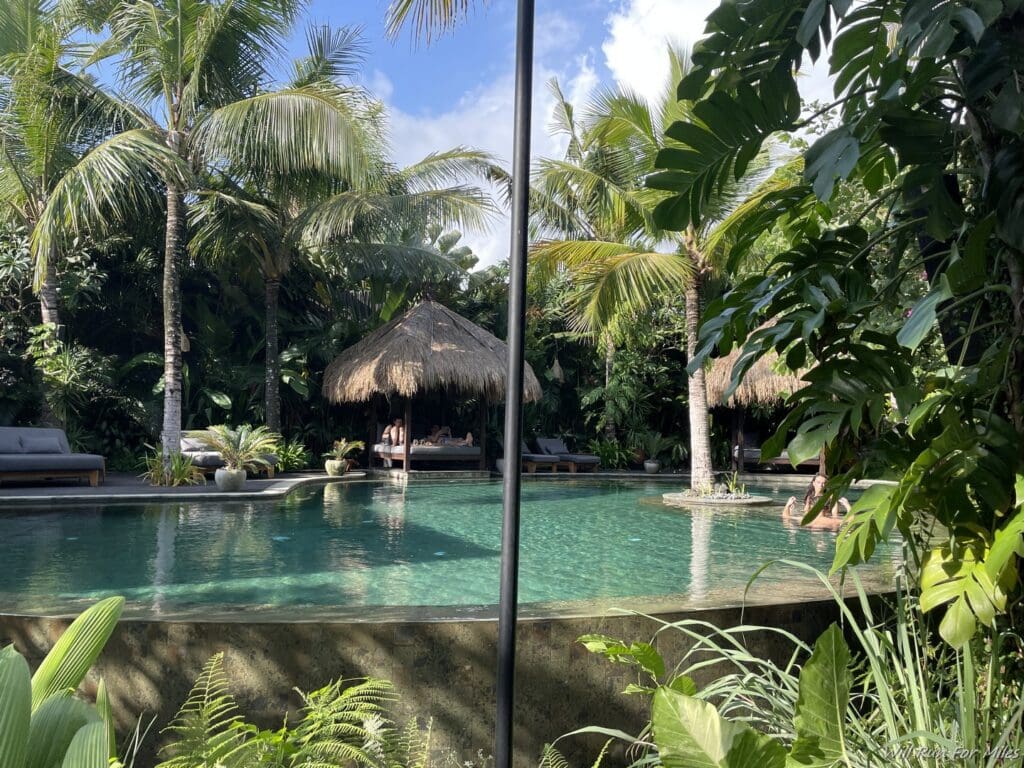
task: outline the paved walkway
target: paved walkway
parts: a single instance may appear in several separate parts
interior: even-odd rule
[[[204,500],[208,499],[229,500],[279,498],[299,486],[335,482],[347,482],[366,478],[366,472],[353,472],[341,478],[328,477],[324,472],[296,472],[278,476],[273,479],[249,478],[241,492],[220,492],[211,479],[204,486],[154,487],[135,475],[109,472],[103,485],[94,487],[69,481],[53,481],[37,484],[13,483],[0,486],[0,512],[8,505],[21,504],[39,505],[54,502],[60,504],[84,502],[90,503],[144,501]]]
[[[370,479],[390,479],[396,482],[463,479],[460,473],[416,471],[407,476],[401,471],[372,470],[368,472],[351,472],[340,478],[329,477],[322,471],[291,472],[271,479],[259,478],[248,479],[242,492],[220,492],[211,480],[204,486],[152,487],[134,474],[108,473],[105,483],[95,488],[69,481],[52,481],[45,483],[6,483],[0,486],[0,511],[16,505],[46,506],[50,503],[57,505],[88,503],[217,500],[271,499],[283,497],[297,487],[335,482],[349,482]],[[689,481],[689,475],[665,473],[652,475],[637,471],[614,471],[585,473],[539,473],[523,476],[528,480],[561,481],[596,479],[625,479],[654,481],[685,486]],[[811,478],[807,475],[775,473],[741,474],[739,481],[749,486],[794,489],[804,489]],[[471,479],[480,479],[487,476],[473,471]]]

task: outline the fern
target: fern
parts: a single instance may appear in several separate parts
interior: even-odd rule
[[[387,680],[368,678],[354,684],[342,679],[309,694],[300,693],[304,703],[302,720],[294,732],[294,740],[300,749],[294,764],[317,768],[331,766],[341,762],[364,766],[385,766],[396,737],[395,727],[387,712],[387,706],[397,699],[393,685]]]
[[[570,768],[570,764],[563,754],[551,744],[547,744],[544,748],[538,768]],[[604,744],[594,762],[592,763],[591,768],[600,768],[601,764],[608,753],[609,748],[613,741],[609,738]]]
[[[163,732],[173,735],[174,741],[160,751],[174,754],[171,759],[160,764],[158,768],[228,768],[244,765],[252,750],[246,735],[238,726],[241,722],[234,699],[229,690],[223,667],[223,653],[218,653],[207,662],[184,704],[172,722]]]
[[[416,721],[412,719],[401,733],[397,734],[388,757],[388,768],[429,768],[431,761],[430,753],[431,743],[432,721],[428,721],[426,728],[421,730],[417,725]]]

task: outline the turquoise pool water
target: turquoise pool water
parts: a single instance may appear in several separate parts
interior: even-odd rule
[[[493,617],[498,594],[501,499],[500,482],[420,482],[406,487],[376,482],[345,483],[298,491],[277,502],[214,503],[206,502],[66,508],[61,510],[7,512],[2,515],[0,545],[0,613],[67,614],[104,595],[125,595],[128,615],[143,617],[266,620]],[[827,569],[831,562],[835,534],[784,526],[778,508],[692,512],[659,505],[660,494],[675,489],[660,482],[573,481],[524,483],[520,598],[526,613],[586,613],[614,606],[645,609],[739,603],[752,571],[768,560],[791,557]],[[802,574],[776,569],[758,583],[764,600],[795,599],[810,580]],[[892,552],[881,551],[864,577],[884,584],[892,572]]]

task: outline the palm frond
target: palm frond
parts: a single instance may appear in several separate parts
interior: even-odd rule
[[[366,58],[367,46],[361,27],[352,27],[346,26],[335,28],[328,25],[309,25],[306,30],[306,35],[308,55],[294,61],[294,71],[290,87],[299,88],[324,82],[332,82],[338,84],[340,80],[356,76]]]
[[[443,229],[462,227],[478,229],[485,228],[495,211],[493,203],[488,195],[476,187],[458,186],[397,195],[384,195],[352,190],[340,193],[307,210],[296,222],[296,230],[301,233],[297,239],[309,246],[317,246],[356,235],[365,240],[402,239],[402,233],[407,230],[421,230],[431,223],[439,224]]]
[[[563,135],[567,137],[568,143],[566,150],[565,159],[570,162],[581,162],[583,155],[583,147],[578,125],[575,117],[574,106],[565,97],[557,78],[552,78],[548,84],[549,90],[554,97],[556,101],[548,127],[549,132],[553,135]]]
[[[477,180],[492,181],[499,177],[502,171],[496,158],[489,152],[461,146],[457,146],[447,150],[432,152],[422,159],[398,171],[396,176],[408,186],[409,191],[420,191],[432,189],[445,185],[462,184],[472,179]]]
[[[688,259],[678,253],[667,253],[638,249],[634,245],[601,241],[549,241],[537,245],[530,251],[537,279],[543,280],[564,269],[569,275],[574,288],[567,304],[573,328],[584,334],[598,334],[614,328],[619,319],[629,314],[646,311],[668,296],[678,295],[693,277],[693,268]]]
[[[268,173],[287,174],[308,171],[321,171],[349,178],[361,178],[367,173],[368,149],[372,144],[361,121],[361,104],[357,94],[342,89],[317,86],[305,86],[300,88],[289,88],[240,100],[213,111],[200,122],[193,135],[193,143],[205,154],[223,159],[242,168],[256,168]]]
[[[103,231],[112,223],[129,221],[143,210],[161,205],[164,179],[176,179],[183,184],[189,173],[182,160],[151,132],[137,129],[115,135],[89,152],[59,180],[50,195],[32,235],[31,249],[35,264],[35,282],[37,289],[46,273],[47,261],[68,236],[88,230]]]
[[[474,4],[473,0],[392,0],[387,10],[386,19],[386,35],[393,39],[397,37],[404,26],[411,24],[414,36],[423,39],[428,43],[435,37],[451,30],[458,22],[467,17]]]
[[[357,284],[367,280],[378,280],[391,283],[408,282],[423,284],[435,279],[461,278],[465,274],[453,260],[431,248],[409,244],[344,242],[313,250],[312,258],[319,266],[333,272],[342,272],[349,281]]]

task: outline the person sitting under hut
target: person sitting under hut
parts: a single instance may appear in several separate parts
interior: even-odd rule
[[[440,426],[435,424],[431,428],[430,434],[425,440],[425,444],[438,445],[473,446],[474,442],[473,436],[471,432],[467,432],[465,438],[457,439],[452,437],[451,428],[447,426]]]
[[[801,518],[807,514],[823,497],[827,479],[824,474],[816,474],[804,495],[802,513],[797,515],[798,500],[795,496],[791,496],[784,507],[782,515],[784,519]],[[848,513],[852,507],[846,497],[842,497],[830,508],[805,527],[836,528],[843,523],[842,513]]]
[[[385,428],[382,437],[382,442],[386,445],[404,445],[405,433],[404,422],[402,418],[397,418],[393,420],[392,424]]]

